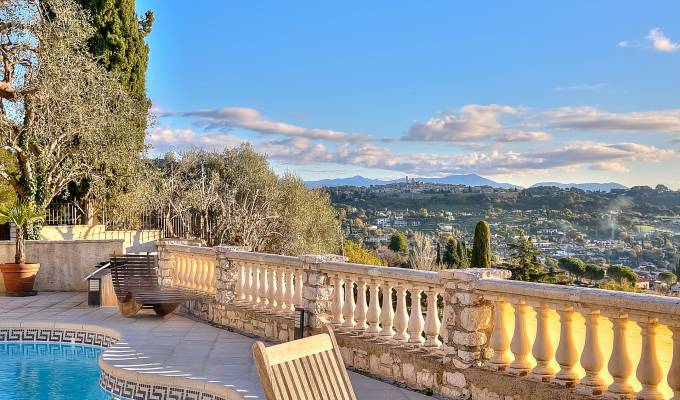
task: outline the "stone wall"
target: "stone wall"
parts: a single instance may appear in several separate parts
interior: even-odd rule
[[[36,279],[35,289],[41,291],[87,291],[87,283],[82,279],[94,270],[95,265],[108,259],[111,254],[122,254],[124,250],[124,240],[72,240],[68,241],[26,241],[27,262],[40,262],[41,267]],[[11,242],[0,242],[0,263],[14,262],[15,243]],[[4,292],[4,285],[0,274],[0,292]]]

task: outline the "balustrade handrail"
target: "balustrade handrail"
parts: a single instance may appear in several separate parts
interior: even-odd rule
[[[440,283],[439,274],[433,271],[425,271],[401,268],[360,264],[337,262],[325,262],[321,264],[321,270],[325,272],[331,272],[348,274],[360,276],[369,276],[373,278],[380,278],[392,280],[404,281],[422,283],[433,285],[437,285]]]
[[[211,247],[207,247],[191,245],[173,244],[163,244],[164,248],[171,252],[181,252],[185,253],[198,254],[208,256],[215,256],[215,248]]]
[[[562,286],[540,283],[491,279],[481,279],[473,283],[473,287],[483,293],[490,293],[500,296],[532,298],[544,300],[548,303],[555,303],[564,302],[581,304],[585,307],[597,306],[606,309],[622,309],[632,312],[662,314],[673,319],[680,321],[680,298],[664,296],[614,291],[594,288],[584,288],[569,286]]]
[[[228,254],[228,258],[236,261],[245,261],[284,266],[299,268],[303,267],[303,262],[299,257],[257,252],[237,251],[230,251]]]

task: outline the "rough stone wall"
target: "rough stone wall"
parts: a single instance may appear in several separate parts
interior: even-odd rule
[[[417,390],[447,398],[456,399],[488,400],[543,399],[548,400],[587,399],[569,390],[561,390],[551,384],[529,381],[478,367],[458,368],[446,358],[404,345],[396,345],[389,341],[369,340],[349,334],[337,332],[336,336],[345,364],[354,370],[374,376],[380,379],[401,384]]]
[[[446,326],[444,342],[444,351],[451,362],[458,368],[465,368],[482,365],[483,361],[489,358],[488,341],[492,332],[491,318],[493,314],[493,304],[473,291],[472,285],[474,281],[484,277],[493,277],[503,279],[508,277],[509,271],[486,269],[467,269],[465,270],[448,270],[440,272],[440,277],[445,288],[444,295],[444,312],[442,324]]]

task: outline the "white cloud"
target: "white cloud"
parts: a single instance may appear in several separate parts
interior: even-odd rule
[[[170,151],[181,151],[196,147],[214,150],[220,150],[226,147],[234,147],[245,141],[229,133],[210,133],[198,134],[191,129],[187,128],[174,129],[169,127],[156,127],[149,131],[147,137],[147,143],[152,146],[152,151],[160,153]]]
[[[680,109],[657,110],[653,111],[621,113],[611,113],[591,107],[562,107],[538,114],[534,117],[546,124],[548,128],[557,128],[580,131],[604,131],[627,132],[641,132],[648,131],[666,133],[680,133]]]
[[[481,105],[471,104],[463,107],[457,112],[444,112],[437,116],[433,117],[422,123],[414,123],[410,128],[408,134],[402,139],[417,141],[470,142],[486,140],[494,137],[503,128],[499,117],[504,114],[515,114],[519,111],[513,107],[492,104],[488,105]]]
[[[499,142],[517,142],[540,141],[545,141],[549,140],[553,137],[548,133],[540,131],[528,131],[512,130],[504,133],[496,139]]]
[[[623,48],[631,46],[630,45],[628,41],[621,41],[616,45],[619,47],[623,47]]]
[[[307,128],[282,122],[267,120],[257,110],[250,108],[231,107],[233,108],[208,109],[183,112],[174,112],[162,114],[161,116],[178,116],[196,119],[199,123],[210,129],[225,129],[240,128],[256,132],[263,135],[278,135],[290,137],[302,137],[312,139],[348,142],[359,142],[372,139],[369,135],[345,132],[325,129]]]
[[[672,42],[669,38],[665,36],[661,30],[657,26],[656,28],[651,29],[647,37],[651,42],[654,49],[658,51],[665,52],[674,52],[680,49],[680,44]]]
[[[655,162],[676,157],[676,151],[635,143],[572,142],[562,147],[522,153],[511,151],[492,150],[487,152],[476,151],[448,154],[414,153],[397,153],[390,149],[369,143],[342,144],[331,148],[306,138],[297,137],[252,144],[256,149],[276,161],[298,165],[309,163],[331,163],[426,175],[439,175],[471,172],[488,175],[521,174],[530,174],[560,169],[574,169],[583,167],[614,172],[626,171],[625,164],[632,161]],[[156,151],[183,150],[194,147],[217,149],[238,146],[243,140],[228,133],[212,134],[199,134],[189,129],[156,128],[149,133],[148,141]]]

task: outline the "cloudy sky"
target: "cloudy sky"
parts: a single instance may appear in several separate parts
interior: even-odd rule
[[[307,180],[357,175],[385,178],[473,173],[522,185],[549,180],[571,182],[614,181],[629,185],[662,183],[680,189],[680,13],[679,1],[644,2],[621,0],[426,2],[384,1],[369,2],[267,1],[249,2],[195,0],[190,2],[137,0],[139,12],[152,8],[157,19],[148,41],[151,48],[148,88],[158,123],[150,129],[148,141],[156,153],[199,147],[218,149],[247,141],[269,156],[277,170],[293,170]]]

